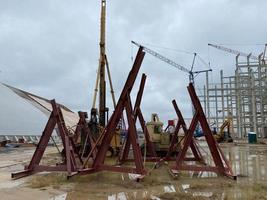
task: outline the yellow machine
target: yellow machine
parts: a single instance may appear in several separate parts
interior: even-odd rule
[[[163,154],[167,152],[168,150],[171,139],[171,132],[169,131],[164,131],[163,129],[163,125],[164,125],[159,119],[158,115],[155,113],[154,112],[151,116],[151,121],[146,123],[146,125],[150,138],[150,140],[154,143],[155,149],[158,154]]]
[[[220,129],[218,133],[214,135],[214,136],[218,143],[225,142],[233,142],[233,140],[231,136],[232,122],[232,118],[230,114],[229,116],[223,123],[220,127]],[[227,129],[227,131],[224,130]]]
[[[109,109],[106,105],[106,71],[109,83],[112,100],[114,108],[116,107],[116,103],[114,91],[108,61],[106,53],[106,0],[100,0],[101,4],[100,28],[100,40],[99,44],[100,50],[97,76],[96,79],[91,112],[91,116],[89,124],[92,133],[95,139],[99,138],[102,131],[101,130],[106,126],[108,119],[108,113]],[[112,139],[110,147],[108,151],[108,156],[116,155],[121,146],[121,138],[120,136],[121,130],[117,129]],[[98,109],[96,104],[98,91],[99,91],[99,95],[98,99],[99,103]]]

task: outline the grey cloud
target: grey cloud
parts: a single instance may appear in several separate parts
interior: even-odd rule
[[[99,22],[100,2],[83,0],[77,1],[50,0],[46,1],[30,0],[0,1],[0,71],[0,81],[48,98],[55,98],[72,109],[89,111],[91,104],[99,53]],[[266,30],[263,23],[267,20],[267,2],[262,0],[250,1],[240,1],[220,0],[216,1],[200,0],[187,1],[177,0],[168,1],[150,0],[130,0],[126,1],[118,0],[116,1],[107,1],[107,52],[115,88],[116,97],[118,97],[132,64],[131,57],[131,51],[135,55],[137,48],[131,46],[131,40],[146,44],[150,44],[199,53],[205,60],[210,61],[214,70],[212,79],[215,83],[218,78],[219,70],[223,68],[227,74],[233,73],[234,67],[234,56],[207,47],[207,43],[239,44],[254,44],[266,42]],[[145,115],[148,120],[151,112],[158,112],[164,120],[175,118],[175,114],[170,101],[175,98],[187,117],[191,117],[191,107],[186,88],[188,81],[188,75],[166,64],[147,54],[140,72],[148,75],[142,106]],[[189,68],[193,56],[150,46],[154,49]],[[262,51],[262,46],[230,46],[246,52],[258,52]],[[199,75],[196,80],[197,87],[202,88],[205,80],[204,75]],[[206,68],[201,62],[197,61],[195,70]],[[140,79],[139,76],[132,95],[134,100]],[[112,108],[112,101],[108,98],[108,105]]]

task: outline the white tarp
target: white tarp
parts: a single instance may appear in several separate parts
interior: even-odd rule
[[[46,99],[38,96],[18,89],[4,84],[0,84],[0,142],[4,136],[39,136],[41,135],[46,124],[51,111],[51,106],[50,102]],[[72,127],[76,125],[79,119],[77,113],[74,113],[64,106],[60,104],[64,118],[65,122],[68,127]]]

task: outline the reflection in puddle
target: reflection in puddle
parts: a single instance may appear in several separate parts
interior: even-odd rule
[[[230,162],[235,175],[236,174],[239,177],[247,177],[246,181],[252,182],[259,181],[267,181],[267,172],[266,174],[267,166],[267,156],[266,152],[267,152],[266,146],[262,145],[261,147],[256,145],[252,147],[251,145],[233,146],[223,144],[221,147],[226,157]],[[190,177],[195,178],[217,177],[217,174],[212,172],[189,172],[187,173]],[[211,156],[205,156],[206,163],[210,165],[214,165]],[[206,151],[206,147],[202,148]],[[194,164],[189,162],[188,162],[190,164]]]
[[[124,192],[122,192],[108,196],[108,200],[127,200],[127,197]]]
[[[59,195],[58,195],[54,197],[53,197],[49,200],[66,200],[67,194],[67,193]]]
[[[247,199],[247,195],[255,195],[251,193],[254,192],[252,187],[254,183],[257,184],[262,182],[266,183],[267,177],[266,171],[267,169],[267,146],[256,146],[252,148],[249,146],[244,146],[222,145],[222,150],[225,152],[225,156],[230,160],[234,173],[238,175],[238,181],[233,181],[227,178],[217,177],[216,173],[206,172],[201,172],[197,173],[189,172],[182,172],[177,181],[168,177],[167,169],[161,168],[161,172],[157,171],[152,172],[150,178],[145,178],[143,182],[135,184],[134,180],[140,175],[134,174],[118,174],[111,183],[112,187],[107,191],[96,185],[103,181],[107,184],[109,184],[110,179],[104,179],[107,178],[103,175],[102,179],[95,182],[90,182],[90,187],[85,194],[82,189],[81,199],[97,199],[120,200],[129,200],[150,199],[154,200],[169,199],[176,199],[189,197],[199,199],[203,198],[234,199]],[[53,198],[53,200],[76,200],[77,196],[75,192],[67,196]],[[211,159],[207,156],[207,163],[211,163]],[[161,173],[164,169],[167,173]],[[119,179],[119,183],[115,182]],[[263,189],[259,187],[255,189]]]
[[[155,196],[151,195],[150,198],[152,200],[161,200],[161,199]]]
[[[141,175],[139,174],[128,173],[129,179],[134,181],[138,179]]]
[[[194,191],[193,196],[197,197],[198,196],[207,197],[208,198],[212,196],[214,194],[211,192],[195,192]]]
[[[108,195],[108,200],[119,200],[138,199],[145,199],[158,200],[162,200],[154,194],[153,195],[152,191],[146,191],[138,192],[134,191],[136,192],[121,192],[114,194]],[[164,193],[175,193],[176,191],[175,186],[173,185],[166,185],[168,186],[164,186],[163,189]],[[189,184],[188,187],[189,189]]]
[[[170,186],[164,186],[164,191],[165,193],[169,193],[176,192],[176,191],[173,185],[168,185]]]
[[[115,194],[109,195],[108,196],[107,200],[128,200],[132,199],[135,200],[144,199],[157,200],[161,200],[160,198],[154,195],[150,194],[150,192],[146,191],[142,191],[144,192],[120,192]]]
[[[182,184],[182,187],[185,193],[189,192],[187,191],[190,187],[190,185],[188,184]]]
[[[266,153],[266,147],[262,146],[263,147],[257,146],[253,147],[249,146],[236,146],[229,148],[225,148],[223,149],[225,153],[225,154],[230,161],[232,165],[233,170],[236,174],[246,178],[246,181],[252,182],[259,181],[266,181],[267,179],[266,168],[267,170],[267,154],[263,152],[265,151]]]

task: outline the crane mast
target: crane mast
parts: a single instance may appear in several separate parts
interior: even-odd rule
[[[99,42],[100,50],[99,61],[98,70],[93,98],[93,103],[91,113],[91,118],[95,118],[93,119],[96,120],[97,111],[96,106],[96,99],[99,88],[99,111],[98,109],[99,115],[99,125],[103,127],[105,126],[106,118],[106,110],[107,112],[106,103],[106,82],[105,77],[106,57],[105,41],[106,11],[106,0],[101,0],[101,7],[100,28],[100,44]]]
[[[100,69],[99,73],[100,71],[99,77],[100,75],[100,80],[99,89],[100,87],[99,96],[99,122],[100,126],[105,126],[106,118],[106,89],[105,70],[106,61],[105,56],[106,52],[105,51],[105,36],[106,16],[106,0],[102,0],[101,3],[101,18],[100,37],[100,59],[99,61]]]

